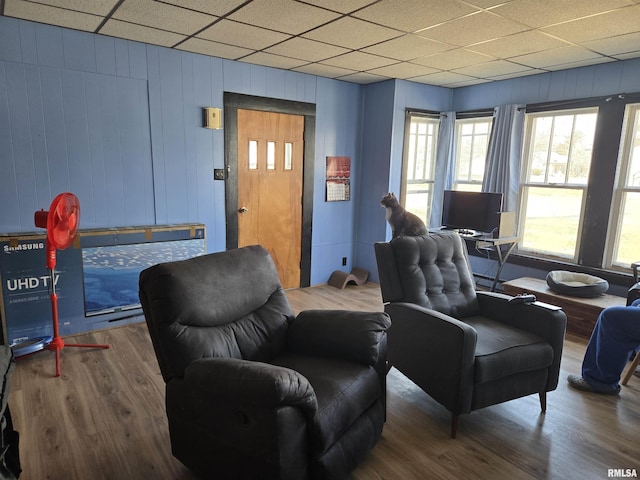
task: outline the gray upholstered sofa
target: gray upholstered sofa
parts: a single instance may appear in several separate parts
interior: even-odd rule
[[[155,265],[140,274],[140,298],[162,375],[166,383],[166,407],[173,455],[202,478],[231,479],[338,479],[346,477],[366,456],[379,439],[385,422],[386,331],[390,323],[387,314],[381,312],[307,311],[295,316],[280,283],[273,261],[266,250],[257,245],[177,262]]]

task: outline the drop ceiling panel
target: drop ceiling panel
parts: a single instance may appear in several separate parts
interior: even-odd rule
[[[74,11],[94,14],[103,16],[108,14],[115,7],[119,0],[95,0],[91,1],[81,0],[39,0],[36,4],[46,5]]]
[[[418,35],[435,40],[444,40],[448,43],[460,46],[465,46],[497,38],[526,30],[527,27],[505,18],[485,12],[474,14],[461,18],[418,32]]]
[[[459,17],[475,12],[479,10],[466,4],[453,0],[445,2],[437,0],[382,0],[353,14],[355,17],[406,32],[414,32]]]
[[[378,26],[364,21],[349,17],[343,17],[329,24],[311,31],[303,35],[304,37],[347,48],[355,49],[359,49],[397,37],[401,36],[402,32],[384,27]]]
[[[619,35],[637,32],[640,26],[640,5],[634,5],[609,12],[544,28],[544,32],[578,43],[593,40],[606,38]]]
[[[163,3],[158,2],[151,0],[125,0],[113,15],[114,19],[126,21],[133,24],[142,25],[154,28],[187,35],[199,30],[209,25],[219,17],[213,16]]]
[[[114,14],[113,18],[135,24],[188,35],[209,25],[218,18],[204,13],[196,12],[164,3],[156,2],[152,0],[125,0]]]
[[[228,13],[247,1],[245,0],[214,0],[216,1],[208,0],[161,0],[165,3],[171,4],[188,9],[209,14],[216,16],[222,16]]]
[[[291,0],[255,0],[229,15],[230,19],[290,34],[299,34],[335,19],[340,16],[340,14]]]
[[[401,78],[426,83],[430,80],[440,85],[458,86],[631,58],[640,58],[640,0],[0,0],[1,15],[143,42],[202,54],[363,83],[389,78]]]
[[[436,69],[410,63],[398,63],[396,64],[369,70],[368,73],[384,76],[390,78],[406,79],[436,72],[439,71]]]
[[[520,56],[512,57],[510,61],[534,68],[539,68],[543,69],[566,64],[573,62],[591,60],[595,61],[601,58],[598,54],[577,46],[569,46]]]
[[[185,36],[179,34],[156,29],[145,26],[133,24],[127,22],[111,19],[100,30],[101,35],[102,34],[142,42],[169,47],[173,46],[186,38]]]
[[[514,56],[543,51],[550,49],[563,47],[571,45],[566,42],[542,33],[536,30],[529,30],[531,31],[522,32],[481,43],[469,46],[468,49],[476,52],[494,56],[500,58],[509,58]]]
[[[309,61],[310,62],[315,62],[323,60],[349,52],[349,50],[344,48],[315,41],[299,37],[296,37],[264,50],[271,53]]]
[[[403,36],[396,38],[362,49],[365,52],[398,60],[405,61],[450,50],[456,47],[451,45],[431,40],[416,35],[408,34]]]
[[[379,0],[313,0],[313,4],[316,6],[321,7],[338,12],[345,13],[350,13],[356,10],[358,10],[370,4],[374,3]]]
[[[315,63],[309,64],[299,67],[292,69],[299,72],[306,73],[321,76],[323,77],[334,78],[356,73],[354,70],[336,67]]]
[[[8,16],[69,28],[86,31],[93,31],[99,26],[102,21],[102,17],[94,15],[42,5],[38,5],[30,2],[19,0],[14,0],[5,3],[4,14]]]
[[[238,59],[249,55],[254,51],[239,47],[206,40],[194,37],[186,40],[177,46],[178,49],[226,59]]]
[[[309,63],[306,61],[272,54],[263,52],[257,52],[242,58],[240,61],[260,65],[268,65],[275,68],[292,69]]]
[[[256,50],[260,50],[283,41],[291,37],[290,35],[268,30],[254,26],[223,19],[199,33],[197,36],[204,39],[238,46]]]
[[[633,4],[633,0],[518,0],[514,0],[494,8],[492,12],[532,27],[541,27],[556,24],[605,12]]]
[[[478,53],[464,49],[456,49],[442,53],[413,60],[413,62],[433,68],[443,70],[449,70],[480,64],[494,60],[494,57]]]

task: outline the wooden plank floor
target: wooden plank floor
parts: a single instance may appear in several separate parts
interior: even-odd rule
[[[350,480],[477,479],[606,479],[610,468],[633,468],[640,474],[640,378],[633,377],[618,397],[602,396],[577,392],[567,387],[566,374],[578,373],[586,343],[585,339],[569,336],[565,343],[560,386],[549,394],[547,415],[541,415],[537,395],[490,407],[462,417],[457,440],[449,437],[450,414],[393,368],[388,375],[388,419],[381,439],[368,458],[351,476]],[[62,377],[54,378],[55,362],[53,352],[43,352],[20,360],[11,380],[10,405],[16,427],[21,436],[22,480],[62,479],[97,480],[193,480],[193,476],[171,455],[164,409],[164,386],[145,325],[141,323],[67,339],[62,353]],[[340,308],[362,310],[382,310],[379,286],[370,283],[360,287],[349,285],[343,291],[327,285],[287,291],[295,311],[313,308]],[[93,350],[68,347],[72,343],[110,343],[110,350]]]

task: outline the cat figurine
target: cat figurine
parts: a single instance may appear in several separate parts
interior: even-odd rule
[[[427,229],[424,222],[415,214],[406,211],[404,207],[400,205],[394,194],[390,192],[381,199],[381,204],[386,210],[386,219],[391,227],[392,231],[392,239],[402,235],[407,236],[421,236],[427,234]]]

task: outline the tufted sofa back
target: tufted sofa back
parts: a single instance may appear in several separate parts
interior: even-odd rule
[[[451,233],[440,233],[423,236],[403,236],[395,238],[388,243],[379,242],[374,245],[383,299],[384,302],[404,302],[413,303],[458,318],[462,318],[477,314],[479,310],[476,296],[475,285],[469,262],[466,245],[459,235]]]
[[[183,376],[185,367],[197,359],[212,357],[226,357],[257,361],[266,361],[281,353],[285,345],[288,326],[295,317],[283,290],[273,260],[262,246],[250,246],[218,254],[209,254],[181,261],[157,264],[141,272],[139,282],[141,303],[164,380]]]

